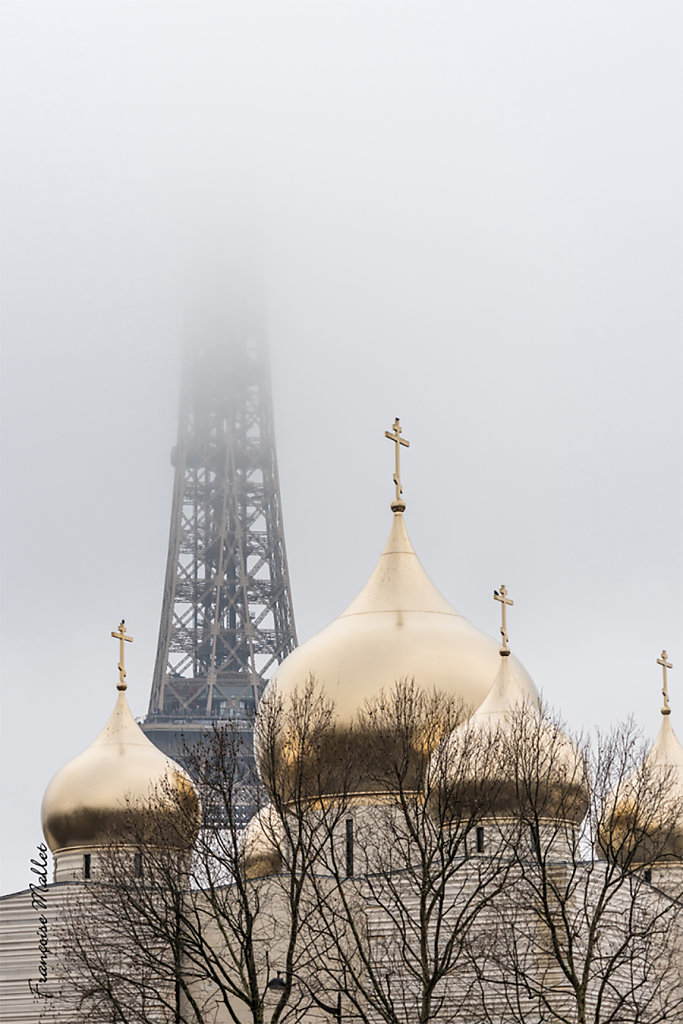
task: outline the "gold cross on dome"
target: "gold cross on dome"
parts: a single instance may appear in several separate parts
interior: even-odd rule
[[[514,601],[508,597],[508,593],[505,585],[501,585],[500,591],[494,589],[494,599],[501,603],[502,620],[501,631],[502,641],[501,654],[509,654],[508,636],[506,626],[506,607],[514,605]]]
[[[125,680],[126,676],[125,665],[125,651],[124,642],[133,642],[133,637],[126,634],[125,620],[123,618],[120,623],[118,632],[111,631],[112,638],[120,639],[120,650],[118,667],[119,673],[119,681],[117,685],[117,690],[126,690],[127,686]]]
[[[385,437],[391,440],[395,443],[395,471],[393,477],[393,481],[396,488],[395,498],[391,505],[392,511],[396,512],[400,512],[404,511],[406,506],[401,496],[403,492],[400,480],[400,446],[410,447],[410,442],[400,436],[402,432],[399,422],[399,418],[396,417],[393,424],[393,432],[385,431]]]
[[[667,669],[672,669],[673,665],[668,659],[667,650],[662,650],[660,658],[657,659],[657,663],[662,666],[663,674],[663,681],[662,694],[664,699],[664,703],[661,711],[662,715],[670,715],[670,710],[668,690]]]

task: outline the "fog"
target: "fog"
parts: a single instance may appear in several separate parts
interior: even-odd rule
[[[512,649],[573,727],[604,726],[632,712],[649,737],[659,728],[660,650],[669,650],[672,724],[683,736],[682,363],[683,176],[681,44],[683,21],[680,3],[538,2],[152,3],[5,0],[0,9],[2,85],[2,757],[3,891],[25,888],[40,829],[40,798],[52,774],[94,739],[114,705],[118,648],[109,635],[123,615],[136,642],[126,651],[130,702],[137,716],[146,712],[157,638],[168,533],[182,340],[204,308],[237,301],[246,282],[259,296],[268,326],[285,531],[299,640],[305,640],[342,610],[367,579],[389,530],[394,448],[382,436],[397,415],[412,446],[401,457],[408,531],[427,571],[456,609],[493,635],[499,627],[492,589],[505,582],[516,604],[507,617]]]

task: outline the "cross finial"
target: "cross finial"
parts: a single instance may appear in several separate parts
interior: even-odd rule
[[[119,681],[117,685],[117,690],[124,691],[128,688],[125,680],[126,676],[125,665],[125,653],[124,642],[133,642],[133,637],[126,634],[125,620],[123,618],[120,623],[118,632],[112,631],[110,635],[114,638],[119,639],[120,643],[120,650],[118,667],[119,673]]]
[[[663,674],[663,680],[662,693],[664,700],[663,706],[661,712],[664,716],[669,715],[671,711],[669,703],[667,670],[673,668],[672,664],[668,659],[667,650],[662,650],[660,658],[657,659],[657,663],[662,666]]]
[[[395,471],[393,477],[393,481],[396,487],[395,498],[391,505],[392,512],[403,512],[407,506],[401,496],[403,492],[400,480],[400,446],[410,447],[410,442],[400,436],[402,432],[399,422],[399,418],[396,417],[393,424],[393,432],[385,431],[385,437],[391,439],[395,444]]]
[[[508,656],[510,652],[506,627],[506,607],[514,605],[514,601],[508,597],[507,589],[505,585],[501,585],[500,591],[494,589],[494,599],[501,603],[502,621],[501,629],[502,645],[500,649],[501,656]]]

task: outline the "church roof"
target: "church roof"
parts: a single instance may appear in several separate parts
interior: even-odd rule
[[[134,719],[126,698],[125,670],[120,662],[117,700],[110,718],[98,736],[87,748],[58,771],[45,790],[41,811],[42,828],[47,842],[53,853],[64,849],[102,847],[135,835],[143,828],[148,832],[152,823],[148,816],[161,812],[168,816],[166,836],[169,841],[192,845],[197,834],[192,822],[199,823],[199,801],[194,785],[183,769],[151,743]]]
[[[486,697],[497,668],[498,646],[495,640],[478,629],[453,608],[428,577],[408,537],[403,512],[396,511],[387,542],[372,575],[356,598],[333,622],[294,651],[279,667],[272,682],[283,695],[312,677],[334,703],[338,720],[348,724],[364,702],[403,679],[414,679],[420,687],[437,690],[461,700],[472,712]],[[531,678],[519,661],[512,659],[520,687],[535,700],[538,694]]]

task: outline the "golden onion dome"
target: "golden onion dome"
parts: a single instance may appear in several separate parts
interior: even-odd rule
[[[42,829],[52,853],[67,849],[104,847],[129,840],[139,845],[140,841],[160,842],[173,848],[190,850],[196,839],[201,820],[199,799],[194,785],[185,771],[150,742],[136,722],[129,708],[122,682],[111,717],[94,742],[57,772],[45,791],[41,811]]]
[[[455,729],[435,752],[430,769],[433,798],[439,801],[439,787],[447,798],[439,803],[441,808],[448,804],[448,814],[453,817],[467,815],[475,810],[485,817],[501,818],[520,815],[527,809],[540,818],[579,822],[585,817],[589,802],[589,788],[585,762],[575,745],[556,724],[544,716],[530,697],[528,689],[520,681],[505,645],[500,652],[500,665],[489,694],[467,722]]]
[[[683,859],[683,749],[671,725],[670,714],[665,714],[658,735],[647,759],[648,767],[661,779],[665,792],[663,799],[665,805],[664,812],[659,815],[662,826],[668,830],[666,836],[661,836],[661,856]],[[667,818],[671,818],[670,827],[665,823]]]
[[[634,864],[673,859],[683,860],[683,749],[672,727],[668,702],[662,710],[663,718],[659,732],[642,766],[622,786],[601,833],[600,853],[603,857],[608,856]]]
[[[254,815],[247,825],[242,838],[242,859],[246,877],[252,879],[280,873],[282,865],[281,847],[284,837],[284,831],[282,823],[277,813],[271,804],[267,804]]]
[[[395,509],[389,539],[367,584],[340,616],[315,636],[301,645],[282,662],[265,691],[267,695],[277,693],[286,707],[311,679],[334,707],[335,738],[328,751],[316,747],[316,758],[335,758],[341,748],[357,745],[366,757],[368,745],[353,724],[368,700],[390,691],[399,680],[414,680],[418,686],[460,701],[468,712],[477,708],[486,697],[496,670],[498,647],[496,641],[472,625],[445,600],[426,574],[408,537],[402,511]],[[538,700],[534,683],[522,665],[513,658],[515,672],[520,686],[534,704]],[[256,743],[256,755],[263,772],[267,758]],[[359,778],[357,787],[364,792],[363,780]]]

